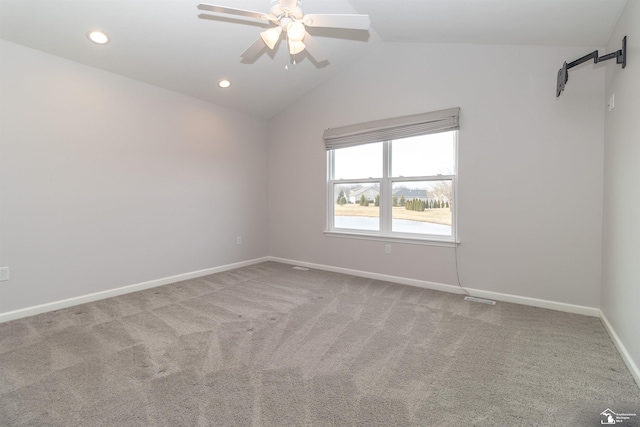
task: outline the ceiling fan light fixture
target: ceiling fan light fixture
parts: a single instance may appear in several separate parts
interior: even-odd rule
[[[294,55],[297,54],[301,52],[305,49],[305,44],[301,41],[295,41],[290,39],[288,42],[290,55]]]
[[[302,42],[305,36],[306,32],[305,27],[303,23],[299,21],[293,21],[287,25],[287,36],[290,41],[298,42]]]
[[[275,46],[279,39],[283,29],[279,26],[273,27],[260,33],[260,35],[265,44],[272,50],[276,47]]]

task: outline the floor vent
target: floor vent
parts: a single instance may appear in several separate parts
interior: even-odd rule
[[[496,303],[495,301],[487,299],[469,296],[466,296],[464,299],[467,301],[482,303],[491,305],[495,305]]]

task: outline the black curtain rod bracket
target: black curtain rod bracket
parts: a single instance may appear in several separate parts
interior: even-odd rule
[[[594,63],[598,63],[607,60],[616,58],[616,64],[621,64],[623,69],[626,67],[626,41],[627,37],[625,36],[622,40],[622,47],[620,50],[601,56],[598,55],[598,49],[584,56],[569,63],[565,62],[560,70],[558,71],[557,78],[556,97],[559,97],[561,93],[564,89],[565,85],[568,80],[568,70],[576,66],[593,59]]]

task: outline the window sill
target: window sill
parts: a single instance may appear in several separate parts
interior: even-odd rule
[[[363,232],[326,230],[324,232],[325,236],[331,237],[348,238],[376,241],[398,243],[421,245],[448,247],[454,247],[460,244],[460,241],[454,241],[453,238],[444,238],[440,239],[433,237],[423,237],[388,235],[376,234]]]

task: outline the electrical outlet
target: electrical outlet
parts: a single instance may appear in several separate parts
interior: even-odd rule
[[[388,243],[385,247],[385,254],[390,254],[391,252],[391,245],[389,244]]]
[[[0,267],[0,281],[8,281],[9,279],[9,267]]]
[[[242,239],[241,236],[238,236],[236,239],[237,244],[240,245],[242,243]]]

